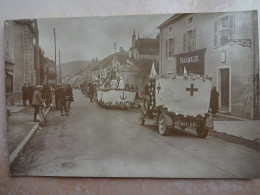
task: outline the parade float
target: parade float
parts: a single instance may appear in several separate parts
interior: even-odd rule
[[[134,104],[136,93],[137,92],[123,89],[97,89],[97,95],[96,100],[97,104],[104,108],[111,108],[126,109],[131,108],[135,105]]]
[[[145,122],[151,121],[157,124],[159,133],[162,135],[167,135],[169,131],[170,127],[178,126],[183,130],[188,127],[195,128],[198,136],[204,139],[208,134],[209,129],[213,129],[213,122],[211,113],[209,112],[210,96],[212,82],[212,78],[208,76],[202,76],[193,74],[178,76],[174,74],[165,76],[156,76],[150,79],[147,92],[144,103],[140,105],[139,124],[143,126]]]

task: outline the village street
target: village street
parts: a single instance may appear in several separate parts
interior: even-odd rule
[[[215,138],[210,135],[204,139],[198,138],[194,131],[190,130],[181,131],[173,128],[168,136],[160,136],[154,124],[146,124],[143,126],[138,125],[138,109],[127,110],[129,111],[103,109],[95,103],[90,103],[89,99],[78,90],[74,90],[74,102],[73,102],[70,116],[61,116],[59,111],[52,110],[48,116],[49,122],[47,126],[37,130],[35,134],[20,155],[17,162],[10,172],[16,175],[67,176],[81,176],[100,177],[104,176],[121,177],[168,177],[181,178],[185,177],[204,178],[202,177],[220,178],[259,177],[260,173],[256,171],[260,165],[260,159],[259,152],[241,145],[230,143],[221,139]]]

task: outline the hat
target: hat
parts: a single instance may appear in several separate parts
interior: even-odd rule
[[[120,77],[121,81],[123,78],[124,77]]]
[[[41,85],[37,85],[36,88],[37,89],[42,88],[42,86]]]

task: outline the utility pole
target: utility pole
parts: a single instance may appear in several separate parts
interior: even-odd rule
[[[56,61],[56,38],[55,27],[54,30],[54,39],[55,53],[55,84],[57,84],[57,74]]]
[[[60,49],[59,52],[59,84],[62,84],[62,70],[61,66],[60,53]]]

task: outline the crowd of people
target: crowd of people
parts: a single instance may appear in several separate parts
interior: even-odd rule
[[[24,83],[23,87],[22,88],[22,93],[23,105],[25,106],[27,105],[27,101],[29,101],[29,105],[33,107],[34,109],[34,122],[39,122],[39,120],[37,120],[37,116],[39,113],[39,109],[42,107],[50,107],[54,106],[54,101],[56,110],[60,110],[61,116],[64,116],[64,112],[67,113],[68,108],[70,108],[70,104],[74,101],[73,96],[73,90],[70,84],[66,85],[62,84],[58,85],[48,84],[44,83],[43,85],[37,85],[35,88],[33,84],[28,83]],[[68,103],[68,105],[66,105],[66,100]]]

